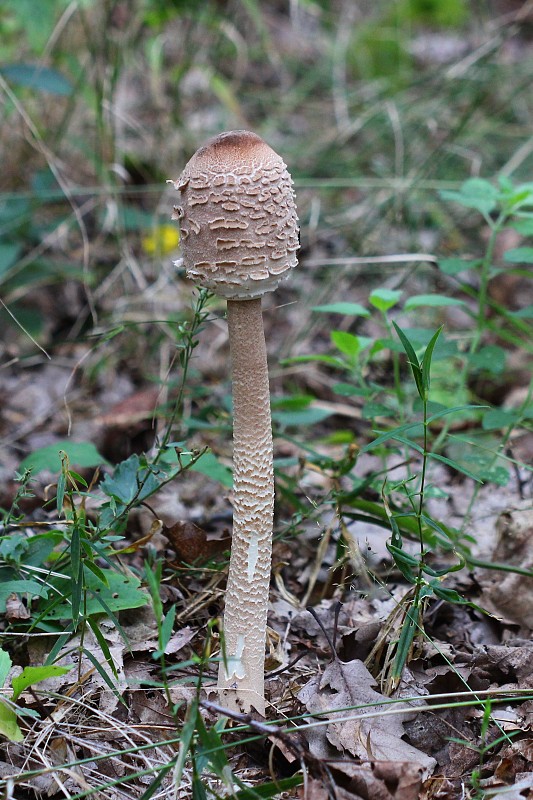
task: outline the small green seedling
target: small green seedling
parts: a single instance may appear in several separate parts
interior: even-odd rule
[[[47,679],[63,675],[71,670],[72,666],[47,665],[34,667],[30,666],[25,668],[21,674],[11,680],[10,684],[12,691],[10,699],[3,696],[0,699],[0,733],[14,743],[24,740],[24,735],[20,728],[17,720],[18,716],[36,716],[36,712],[30,709],[17,709],[16,703],[21,694],[30,687]],[[12,665],[11,659],[7,652],[0,650],[0,685],[4,686]]]

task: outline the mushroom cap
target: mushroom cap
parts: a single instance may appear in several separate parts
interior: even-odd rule
[[[248,131],[240,130],[223,133],[210,140],[195,153],[174,185],[180,193],[180,202],[174,209],[173,219],[179,219],[183,260],[188,278],[228,299],[254,299],[275,289],[297,263],[296,253],[299,248],[298,224],[292,180],[282,159],[257,135]]]

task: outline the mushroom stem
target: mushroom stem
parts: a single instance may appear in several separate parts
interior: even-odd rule
[[[271,564],[274,494],[271,417],[267,358],[260,298],[251,300],[228,300],[228,323],[232,369],[234,450],[233,455],[234,481],[234,519],[230,562],[223,623],[224,658],[220,663],[218,684],[220,701],[226,708],[239,712],[249,712],[252,706],[261,714],[265,713],[264,682],[265,639]]]

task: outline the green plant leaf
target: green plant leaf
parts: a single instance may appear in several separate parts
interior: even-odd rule
[[[336,303],[316,306],[311,308],[313,311],[317,311],[321,313],[334,313],[349,316],[357,316],[370,317],[370,312],[365,307],[357,303],[343,302],[338,302]]]
[[[17,85],[60,96],[69,96],[73,90],[71,83],[60,73],[56,70],[36,65],[21,63],[6,65],[0,68],[0,72],[8,81]]]
[[[477,210],[486,217],[496,208],[499,196],[498,190],[490,183],[483,179],[473,178],[464,182],[459,191],[452,191],[446,190],[439,192],[441,198],[455,202],[466,208],[471,208]]]
[[[121,704],[126,705],[125,700],[118,691],[117,688],[109,674],[105,670],[104,665],[97,659],[93,652],[83,648],[83,653],[91,662],[99,674]]]
[[[510,316],[515,317],[521,319],[533,319],[533,305],[529,305],[523,308],[513,311],[507,312]]]
[[[442,547],[443,546],[448,550],[450,543],[455,544],[459,535],[457,530],[436,522],[435,520],[425,514],[421,514],[421,519],[430,529],[438,534],[437,538]]]
[[[77,626],[81,604],[83,588],[83,571],[81,557],[80,531],[78,525],[75,525],[72,531],[70,549],[71,559],[71,613],[74,626]]]
[[[410,556],[404,551],[389,542],[386,546],[391,555],[396,566],[403,576],[409,583],[414,584],[416,581],[416,576],[412,569],[418,569],[419,560]]]
[[[423,427],[421,422],[413,422],[411,423],[407,423],[391,430],[379,434],[377,438],[370,442],[361,449],[361,452],[369,452],[388,440],[395,438],[400,434],[408,430],[416,431],[418,428],[420,431],[419,436],[422,436],[423,432]],[[417,435],[415,432],[413,435]]]
[[[191,800],[208,800],[207,797],[206,789],[198,774],[193,773],[192,780],[192,796]]]
[[[55,472],[60,472],[62,465],[60,451],[65,451],[68,455],[70,463],[82,467],[94,467],[108,463],[104,457],[100,455],[93,443],[89,442],[74,442],[70,440],[62,440],[53,444],[38,449],[24,459],[19,466],[19,472],[30,468],[35,475],[44,470]]]
[[[466,559],[455,551],[454,554],[458,560],[456,564],[451,564],[447,563],[446,566],[440,569],[436,569],[425,563],[422,567],[422,572],[426,574],[437,578],[442,577],[454,572],[462,570],[466,565]]]
[[[94,618],[88,617],[88,623],[98,643],[104,657],[116,680],[119,680],[118,672],[114,662],[112,656],[109,646],[99,626],[98,621]]]
[[[272,420],[284,427],[295,426],[303,426],[316,424],[322,421],[332,415],[335,411],[326,409],[309,407],[305,409],[292,411],[272,411]]]
[[[422,307],[434,307],[457,306],[464,305],[464,301],[443,295],[435,294],[424,294],[412,296],[405,302],[405,310],[410,310]]]
[[[399,327],[394,321],[393,323],[394,327],[400,339],[406,353],[420,398],[424,400],[424,388],[422,378],[422,370],[416,353],[411,343],[404,332]]]
[[[340,382],[332,385],[332,390],[336,393],[342,396],[349,396],[366,397],[372,394],[372,390],[364,386],[359,386],[347,383]]]
[[[415,636],[419,628],[418,623],[419,613],[419,609],[412,604],[407,611],[406,616],[401,628],[400,635],[398,640],[396,653],[391,674],[392,678],[399,678],[402,673],[409,656],[409,652]]]
[[[500,430],[509,428],[515,425],[520,418],[518,414],[501,409],[494,408],[488,411],[483,415],[482,424],[482,428],[487,431],[494,430]]]
[[[0,279],[16,262],[22,249],[21,244],[9,243],[0,243]]]
[[[416,442],[412,441],[412,440],[397,433],[396,433],[391,437],[395,440],[403,444],[412,449],[413,449],[421,455],[425,454],[424,453],[423,447]]]
[[[314,362],[323,363],[330,366],[341,369],[345,369],[346,365],[343,359],[323,354],[314,355],[310,354],[308,355],[297,356],[284,359],[280,362],[282,367],[284,366],[301,363],[309,363]]]
[[[103,613],[103,607],[100,598],[112,612],[141,607],[149,602],[148,596],[141,588],[141,581],[133,575],[127,575],[111,570],[105,570],[108,586],[104,586],[100,580],[89,572],[85,574],[85,581],[87,593],[86,601],[82,611],[88,616]],[[72,618],[72,608],[68,597],[43,614],[45,620],[68,620]]]
[[[522,263],[533,264],[533,247],[525,247],[512,248],[505,252],[503,258],[507,263]]]
[[[218,730],[214,726],[207,728],[202,717],[198,714],[197,721],[197,734],[201,746],[199,749],[199,761],[204,760],[209,767],[219,778],[223,778],[227,770],[228,765],[228,761],[225,748]],[[206,751],[204,756],[203,751]]]
[[[15,711],[0,698],[0,734],[13,742],[18,742],[23,741],[24,737],[18,725]],[[3,688],[12,665],[11,657],[4,650],[0,649],[0,688]]]
[[[198,701],[195,697],[186,712],[186,719],[181,729],[179,747],[173,778],[177,786],[181,785],[181,780],[185,766],[187,757],[196,729],[196,722],[199,716]]]
[[[467,404],[444,409],[433,414],[427,418],[427,423],[429,424],[447,415],[467,410],[470,410],[487,408],[487,406],[481,405]]]
[[[8,675],[12,665],[12,661],[8,653],[1,649],[0,650],[0,689],[3,688]]]
[[[56,508],[59,516],[63,515],[63,510],[64,498],[66,487],[66,476],[65,471],[63,467],[58,477],[56,489]],[[64,451],[60,451],[60,458],[62,453]]]
[[[83,571],[88,570],[106,587],[108,587],[108,582],[107,577],[106,570],[102,569],[95,564],[90,558],[86,558],[83,563]]]
[[[138,455],[134,454],[116,466],[112,476],[107,475],[99,486],[105,494],[122,504],[123,506],[127,506],[135,500],[140,501],[147,498],[159,488],[160,482],[149,468],[141,464],[141,460]]]
[[[428,457],[441,462],[449,466],[453,469],[463,474],[477,482],[482,483],[485,481],[481,478],[463,465],[440,454],[434,453],[429,453]]]
[[[379,416],[380,417],[388,417],[392,415],[392,410],[387,406],[383,404],[375,402],[368,402],[363,405],[362,411],[362,415],[363,419],[374,419]]]
[[[0,538],[0,557],[9,563],[19,565],[26,553],[28,548],[27,540],[23,534],[15,532],[10,533],[12,534]]]
[[[279,779],[275,781],[270,781],[257,785],[252,788],[245,788],[238,791],[233,795],[234,800],[256,800],[257,797],[267,800],[280,796],[280,793],[286,792],[293,788],[302,785],[304,780],[303,775],[296,775],[291,777]]]
[[[8,597],[12,594],[28,594],[31,596],[48,597],[48,590],[46,586],[33,580],[20,579],[7,581],[0,583],[0,613],[5,613],[6,609],[6,604]]]
[[[152,602],[155,617],[159,626],[163,615],[163,607],[160,590],[162,567],[161,562],[155,563],[153,570],[148,562],[145,562],[145,576]]]
[[[13,692],[12,700],[16,701],[19,697],[27,688],[45,680],[49,678],[63,675],[69,672],[73,667],[73,665],[66,666],[52,665],[46,665],[42,666],[33,666],[25,667],[22,673],[18,676],[14,678],[12,682]]]
[[[500,177],[499,182],[504,206],[508,213],[516,213],[519,209],[533,206],[533,183],[525,183],[515,186],[512,182],[505,178]]]
[[[505,459],[499,454],[500,442],[500,437],[485,435],[475,440],[471,440],[470,437],[457,435],[448,443],[448,453],[455,463],[460,464],[463,469],[468,469],[475,474],[480,482],[491,482],[501,486],[507,485],[510,475]]]
[[[478,611],[485,615],[492,616],[490,613],[477,604],[467,600],[460,595],[456,590],[444,587],[441,586],[437,580],[432,580],[430,583],[431,588],[435,596],[448,602],[460,605],[465,605]]]
[[[211,452],[206,452],[200,456],[191,468],[192,470],[200,473],[213,480],[218,481],[224,486],[231,489],[233,485],[233,479],[232,472],[229,468],[222,464],[215,454]]]
[[[333,344],[344,354],[350,358],[355,360],[359,354],[360,348],[360,343],[358,337],[350,333],[342,331],[332,331],[330,335]]]
[[[160,643],[160,648],[163,654],[172,635],[176,614],[176,605],[173,604],[165,616],[161,624]]]
[[[513,221],[509,226],[515,230],[519,233],[524,236],[533,236],[533,219],[529,218],[530,219],[518,219]]]
[[[385,312],[396,305],[399,301],[403,293],[401,290],[392,290],[385,288],[379,288],[374,290],[373,290],[369,297],[369,301],[374,307],[380,311]]]
[[[0,733],[10,741],[13,742],[23,742],[24,736],[17,723],[17,716],[14,710],[7,705],[4,701],[0,699]]]
[[[476,370],[482,370],[493,375],[499,375],[505,370],[506,362],[506,354],[505,350],[497,345],[487,345],[471,355],[468,360],[469,365]]]
[[[472,260],[457,258],[452,258],[448,259],[440,259],[438,262],[438,268],[445,274],[454,276],[467,271],[477,268],[481,264],[481,260]]]
[[[173,758],[166,764],[159,768],[156,775],[140,798],[138,800],[150,800],[154,795],[161,785],[166,776],[170,771],[175,769],[175,762]],[[175,785],[179,785],[177,781]]]
[[[424,399],[427,401],[429,395],[431,362],[435,346],[442,330],[442,325],[435,333],[425,349],[421,367],[422,381],[424,392]]]

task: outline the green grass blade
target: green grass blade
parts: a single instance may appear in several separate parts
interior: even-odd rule
[[[467,468],[448,458],[439,454],[433,453],[428,453],[428,458],[440,461],[458,471],[477,482],[481,484],[485,482],[478,476],[469,470]]]
[[[407,661],[411,647],[418,629],[419,608],[412,605],[407,612],[405,620],[401,630],[397,645],[397,650],[391,674],[394,679],[400,678]]]
[[[424,388],[422,378],[422,371],[421,366],[415,351],[411,343],[405,334],[394,321],[393,323],[394,327],[405,351],[410,365],[417,389],[419,395],[421,399],[424,399]]]
[[[88,623],[101,649],[106,661],[113,673],[116,680],[118,680],[118,673],[116,668],[108,645],[95,619],[91,617],[88,618]]]
[[[443,327],[442,325],[432,337],[425,350],[421,366],[422,382],[424,389],[424,399],[427,400],[429,394],[431,361],[434,349]]]
[[[77,626],[80,612],[81,602],[83,587],[83,573],[81,557],[81,534],[78,526],[74,525],[72,532],[70,549],[71,553],[71,614],[73,623],[75,627]]]

